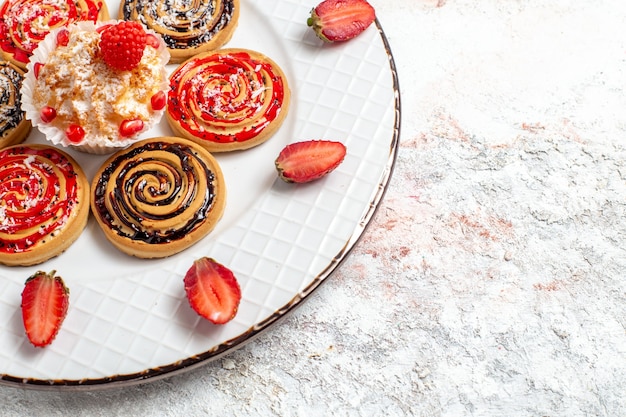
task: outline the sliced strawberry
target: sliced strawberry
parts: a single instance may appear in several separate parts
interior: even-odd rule
[[[43,347],[51,343],[56,336],[66,316],[69,305],[69,290],[65,285],[61,277],[55,276],[56,270],[49,273],[38,271],[27,279],[22,294],[22,300],[21,305],[24,328],[31,343],[37,347]]]
[[[318,37],[327,42],[346,41],[355,37],[367,29],[372,23],[376,17],[374,8],[365,0],[324,0],[316,7],[311,11],[311,15],[307,21],[307,25],[313,28]]]
[[[303,183],[312,181],[320,178],[332,171],[342,162],[346,154],[346,148],[341,142],[322,140],[311,140],[291,144],[283,148],[275,162],[276,168],[280,177],[286,182]]]
[[[185,289],[190,306],[201,316],[215,324],[223,324],[233,319],[237,312],[241,297],[240,287],[233,273],[226,267],[218,263],[213,259],[204,257],[194,261],[193,265],[187,272],[184,278]]]

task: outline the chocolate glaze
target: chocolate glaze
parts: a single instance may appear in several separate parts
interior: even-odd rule
[[[196,155],[190,147],[184,145],[164,142],[150,142],[120,155],[112,161],[103,171],[94,189],[96,213],[105,224],[121,236],[151,244],[166,243],[182,239],[204,221],[213,206],[215,195],[214,188],[215,175],[201,158]],[[171,197],[152,203],[153,206],[163,206],[182,199],[181,204],[174,210],[163,215],[152,213],[140,212],[130,205],[129,195],[135,197],[142,203],[147,203],[141,195],[147,184],[140,178],[150,175],[168,188]],[[173,184],[166,184],[166,176],[153,170],[140,170],[129,179],[126,174],[146,162],[159,161],[148,154],[144,157],[140,154],[157,150],[169,152],[177,156],[180,163],[180,171],[175,170]],[[187,222],[177,229],[165,230],[147,230],[141,226],[142,221],[147,220],[159,221],[174,218],[188,211],[189,205],[197,198],[203,198],[201,208],[193,213]],[[195,178],[202,174],[207,180],[207,187],[203,194],[197,187],[192,187],[185,196],[180,195],[183,183],[199,184]],[[117,181],[112,193],[107,193],[107,183],[112,180]],[[155,197],[163,192],[152,187],[146,190]],[[120,173],[116,179],[110,177],[118,168]],[[111,203],[112,213],[107,209],[106,204],[107,199]],[[201,172],[197,172],[193,164],[198,164],[201,168]],[[125,233],[124,228],[130,229],[133,233]]]
[[[162,28],[177,33],[176,36],[160,33],[169,49],[184,49],[200,45],[209,41],[231,21],[234,11],[234,0],[213,1],[203,2],[207,5],[203,8],[190,9],[183,12],[172,10],[171,2],[143,0],[125,0],[122,8],[123,20],[132,20],[135,14],[142,24],[149,26],[157,32],[161,32],[158,28],[147,24],[146,15],[151,20],[160,22]],[[158,7],[164,8],[175,23],[171,24],[159,18]],[[187,22],[193,23],[192,28]]]
[[[13,68],[7,63],[0,63],[0,137],[3,137],[11,132],[15,128],[16,128],[23,119],[23,113],[21,109],[21,99],[20,90],[23,78],[21,74]]]

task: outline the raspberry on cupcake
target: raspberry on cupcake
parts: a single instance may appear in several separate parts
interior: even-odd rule
[[[131,70],[139,65],[146,46],[148,36],[139,22],[129,22],[123,21],[117,24],[107,27],[102,32],[99,46],[104,61],[112,68],[120,70]]]

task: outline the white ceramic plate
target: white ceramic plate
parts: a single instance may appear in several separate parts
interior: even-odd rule
[[[266,54],[284,69],[292,90],[292,102],[288,117],[278,133],[265,144],[242,152],[216,155],[224,171],[228,192],[227,210],[214,232],[191,248],[165,260],[141,260],[122,255],[107,242],[92,217],[78,241],[61,256],[34,267],[0,267],[0,383],[35,388],[93,389],[150,381],[195,367],[243,344],[297,306],[333,272],[359,238],[381,200],[395,161],[399,137],[400,101],[394,62],[383,32],[378,22],[357,38],[342,44],[323,44],[306,25],[306,19],[318,0],[275,0],[268,2],[242,0],[239,25],[227,47],[249,48]],[[240,283],[243,297],[237,316],[226,325],[215,326],[195,315],[186,301],[182,278],[195,259],[209,255],[232,269]],[[24,334],[20,309],[20,296],[25,279],[37,270],[56,270],[71,290],[69,312],[55,341],[44,349],[32,347]],[[341,141],[348,147],[345,161],[333,172],[319,181],[303,185],[286,184],[277,178],[273,160],[287,143],[310,139],[329,139]],[[70,152],[91,178],[105,157]],[[164,120],[144,137],[173,134]],[[26,143],[44,142],[40,133],[34,130]],[[117,13],[119,2],[107,1],[112,18]]]

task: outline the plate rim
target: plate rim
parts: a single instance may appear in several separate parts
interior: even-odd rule
[[[369,203],[369,208],[359,220],[357,225],[339,252],[334,255],[330,263],[308,283],[306,287],[268,317],[252,326],[237,336],[219,344],[206,351],[163,366],[153,367],[142,371],[97,378],[73,379],[46,379],[18,377],[0,373],[0,385],[5,386],[38,390],[81,391],[91,391],[120,388],[148,383],[172,377],[201,367],[241,348],[286,317],[305,302],[332,274],[346,259],[359,241],[375,215],[388,188],[396,164],[400,141],[401,119],[401,97],[398,73],[391,47],[380,22],[377,16],[374,24],[381,38],[391,72],[394,101],[394,125],[386,165],[377,185],[377,189]]]

